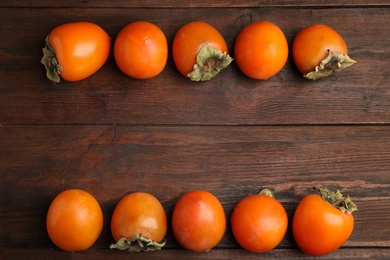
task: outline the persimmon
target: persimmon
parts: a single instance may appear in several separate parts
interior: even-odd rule
[[[78,189],[70,189],[62,192],[55,197],[50,206],[47,214],[46,223],[47,232],[52,242],[58,247],[67,251],[76,251],[85,250],[92,246],[101,234],[103,226],[103,214],[100,206],[96,199],[91,194],[86,191]]]
[[[43,56],[40,62],[45,65],[47,77],[53,82],[59,83],[61,78],[68,81],[77,81],[82,80],[90,76],[99,70],[105,63],[109,56],[111,44],[111,39],[107,33],[99,26],[90,22],[81,21],[63,24],[53,29],[46,38],[46,43],[43,49]]]
[[[228,48],[225,40],[218,30],[206,22],[200,21],[193,21],[182,26],[176,33],[173,41],[172,50],[174,62],[179,72],[184,76],[189,78],[193,81],[204,81],[209,80],[216,76],[219,72],[228,66],[232,60],[228,53]]]
[[[120,70],[127,75],[133,78],[140,79],[147,79],[155,77],[162,72],[166,65],[168,57],[168,45],[166,37],[163,31],[156,25],[152,23],[144,21],[136,21],[127,25],[121,29],[116,38],[114,45],[114,58]]]
[[[280,202],[276,200],[272,191],[268,189],[264,189],[259,194],[247,196],[237,203],[234,209],[230,219],[233,233],[236,240],[240,246],[249,251],[258,253],[268,251],[276,247],[283,239],[287,230],[288,224],[288,219],[286,211]]]
[[[210,192],[203,190],[196,190],[188,192],[181,197],[174,207],[172,218],[172,230],[175,237],[179,244],[190,251],[199,252],[204,252],[209,250],[216,246],[222,239],[226,229],[226,216],[223,207],[217,198]]]
[[[266,21],[256,21],[246,26],[237,36],[234,46],[234,58],[240,70],[247,76],[254,79],[266,80],[279,72],[284,66],[288,57],[288,44],[285,36],[281,29],[273,23]]]
[[[357,211],[357,206],[353,203],[349,197],[343,197],[339,191],[333,192],[323,188],[315,188],[320,194],[311,194],[304,197],[299,203],[294,213],[292,226],[294,238],[300,249],[306,254],[314,256],[321,256],[332,252],[336,250],[346,242],[350,236],[354,228],[354,219],[352,212]]]
[[[111,249],[127,250],[132,252],[149,251],[159,250],[166,244],[164,239],[167,231],[167,220],[165,211],[162,205],[156,197],[149,193],[143,192],[134,192],[125,196],[119,201],[114,210],[111,220],[111,232],[116,243],[110,246]]]
[[[296,36],[293,42],[292,50],[294,61],[299,71],[303,74],[305,78],[315,80],[324,78],[344,69],[352,65],[357,62],[348,56],[347,46],[342,36],[329,26],[322,24],[315,24],[302,29]]]

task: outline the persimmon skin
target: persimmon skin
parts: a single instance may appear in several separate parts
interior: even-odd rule
[[[319,194],[311,194],[304,197],[299,203],[294,214],[292,226],[294,238],[300,249],[305,253],[312,256],[321,256],[332,252],[338,249],[350,236],[354,227],[354,219],[353,215],[342,211],[325,202]]]
[[[341,54],[348,54],[347,45],[343,39],[335,30],[328,26],[323,24],[314,24],[303,29],[298,33],[294,39],[292,49],[293,58],[297,68],[302,74],[306,74],[314,70],[320,63],[327,56],[329,51]]]
[[[284,66],[288,57],[288,44],[285,36],[283,32],[279,27],[272,23],[267,21],[256,21],[246,26],[237,36],[234,46],[234,58],[240,70],[247,76],[254,79],[266,80],[279,72]]]
[[[135,192],[126,195],[119,201],[114,210],[111,220],[111,231],[113,238],[117,241],[121,238],[131,238],[140,233],[145,238],[158,242],[163,241],[167,231],[167,220],[165,211],[158,199],[151,194],[144,192]]]
[[[188,192],[182,196],[176,204],[172,216],[172,230],[175,237],[179,244],[188,250],[195,252],[205,252],[216,246],[222,239],[226,229],[226,216],[223,208],[218,199],[210,192],[202,190],[197,190]]]
[[[209,24],[205,22],[201,21],[192,21],[182,26],[176,33],[173,41],[172,48],[172,53],[175,64],[178,70],[183,76],[188,77],[188,74],[192,71],[194,66],[196,63],[196,58],[200,50],[203,45],[208,44],[214,49],[219,50],[223,53],[228,53],[228,48],[225,40],[218,30]]]
[[[231,218],[232,231],[237,242],[246,250],[252,252],[260,253],[268,251],[276,247],[283,239],[287,230],[288,224],[288,219],[287,214],[283,206],[276,199],[269,196],[258,194],[260,195],[251,195],[244,198],[235,206]]]
[[[130,77],[137,79],[147,79],[155,77],[162,72],[166,65],[168,57],[168,45],[166,37],[163,31],[156,25],[152,23],[144,21],[136,21],[127,25],[121,29],[116,38],[114,45],[114,58],[119,68],[122,72]]]
[[[46,226],[49,237],[56,246],[66,251],[78,251],[85,250],[92,246],[101,234],[103,226],[103,214],[100,206],[96,199],[89,193],[85,191],[77,189],[70,189],[62,192],[55,197],[50,206],[47,215],[46,222]]]
[[[111,43],[111,39],[107,33],[99,26],[90,22],[81,21],[77,22],[67,23],[54,28],[50,33],[48,37],[49,43],[54,50],[58,64],[62,66],[62,70],[60,72],[60,77],[68,81],[77,81],[82,80],[90,76],[99,70],[104,65],[108,58],[110,51]]]

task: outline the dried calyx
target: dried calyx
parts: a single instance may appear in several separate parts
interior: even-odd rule
[[[60,81],[60,71],[62,70],[62,66],[59,64],[55,55],[55,51],[54,50],[50,44],[47,36],[45,40],[45,46],[42,50],[43,52],[43,56],[41,60],[41,63],[45,66],[46,70],[46,74],[49,79],[53,82],[55,83],[59,83]]]
[[[327,189],[314,187],[315,190],[319,192],[325,202],[339,209],[344,213],[345,212],[349,214],[353,212],[358,210],[358,209],[355,203],[353,203],[349,196],[345,197],[344,197],[338,189],[336,192],[332,192]]]
[[[320,62],[322,63],[315,67],[315,70],[308,73],[304,75],[304,77],[310,79],[315,80],[323,78],[331,75],[338,71],[340,71],[356,63],[356,61],[351,59],[347,54],[341,54],[333,52],[329,51],[328,49],[328,54],[326,58]]]
[[[209,80],[218,74],[221,70],[225,68],[231,63],[233,59],[227,53],[223,53],[219,50],[214,49],[210,45],[206,44],[201,47],[201,48],[197,56],[196,63],[193,68],[193,71],[186,75],[193,81],[205,81]]]
[[[266,188],[266,189],[261,190],[259,194],[259,195],[263,195],[268,196],[272,198],[276,198],[275,197],[272,191],[271,190]]]
[[[125,250],[131,252],[142,252],[140,251],[149,252],[159,250],[166,244],[165,240],[161,242],[157,242],[150,239],[145,238],[140,234],[138,234],[133,237],[129,238],[121,238],[115,243],[110,245],[110,249],[115,249],[124,251]]]

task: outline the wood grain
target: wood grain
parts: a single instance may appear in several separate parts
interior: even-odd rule
[[[5,124],[171,124],[226,125],[313,124],[355,124],[370,123],[381,124],[390,122],[390,90],[388,86],[390,51],[390,32],[382,22],[390,20],[390,8],[322,9],[244,9],[225,8],[206,12],[202,9],[191,10],[189,17],[184,9],[167,10],[145,9],[141,12],[136,9],[83,9],[78,12],[69,9],[3,9],[7,23],[1,27],[1,34],[10,36],[1,39],[0,44],[2,52],[0,74],[0,123]],[[273,21],[281,27],[291,44],[296,33],[305,26],[322,21],[337,29],[350,47],[350,56],[358,60],[357,64],[327,80],[314,82],[304,79],[296,69],[291,58],[279,74],[267,81],[252,80],[244,76],[234,63],[211,81],[199,83],[190,82],[176,71],[171,56],[163,73],[151,80],[143,81],[131,79],[119,71],[112,56],[99,72],[88,79],[77,83],[62,82],[56,86],[46,80],[43,66],[39,63],[44,38],[51,29],[59,24],[73,20],[81,20],[86,18],[102,25],[114,39],[120,28],[129,22],[140,19],[150,20],[162,27],[170,43],[180,25],[194,19],[204,19],[221,31],[232,50],[234,40],[240,29],[251,21],[264,19]],[[30,23],[30,30],[26,31],[23,26]],[[347,21],[340,24],[340,15]],[[163,19],[170,16],[175,19]]]
[[[109,217],[115,205],[124,194],[136,191],[144,191],[152,193],[161,201],[169,216],[177,199],[188,190],[207,188],[219,198],[229,216],[235,204],[246,195],[257,193],[261,188],[270,187],[284,205],[291,219],[295,207],[303,196],[313,192],[311,188],[319,185],[341,190],[352,197],[360,209],[355,215],[356,228],[346,245],[362,247],[390,247],[389,207],[390,185],[389,181],[390,155],[388,144],[390,140],[390,128],[378,126],[322,127],[318,126],[308,127],[217,127],[99,126],[3,126],[0,132],[2,146],[9,149],[1,151],[1,158],[8,158],[0,164],[2,178],[1,187],[2,208],[1,229],[18,231],[8,235],[8,243],[14,247],[47,247],[52,246],[45,233],[44,222],[45,214],[52,198],[61,190],[77,187],[91,192],[102,205],[106,218],[105,236],[96,244],[98,248],[110,243],[109,226]],[[238,248],[229,229],[219,248]],[[295,247],[290,231],[280,246]],[[179,247],[170,233],[167,248]]]
[[[309,257],[298,251],[294,251],[286,249],[275,249],[270,252],[259,254],[248,253],[242,250],[212,250],[206,253],[196,253],[196,254],[183,250],[163,250],[146,254],[142,254],[142,259],[164,259],[171,260],[173,255],[177,256],[180,259],[245,259],[303,259],[318,259],[318,257]],[[45,259],[56,259],[69,258],[69,253],[63,252],[59,250],[41,249],[31,249],[23,251],[15,249],[0,249],[0,257],[4,257],[4,259],[26,260]],[[334,259],[388,259],[390,256],[390,249],[384,248],[367,249],[363,248],[356,249],[344,248],[325,256],[320,257],[325,260]],[[137,259],[138,255],[132,255],[125,252],[121,252],[104,250],[97,250],[91,249],[86,251],[71,253],[71,259],[106,259],[108,255],[113,258],[118,260],[127,259]],[[28,256],[23,252],[29,252]]]
[[[93,1],[81,1],[73,0],[60,2],[60,1],[49,0],[44,2],[40,1],[34,1],[20,0],[16,2],[11,0],[3,0],[0,5],[0,7],[72,7],[99,7],[122,8],[223,8],[230,7],[243,8],[247,7],[252,8],[277,7],[287,8],[290,7],[309,7],[313,8],[324,7],[330,8],[349,7],[355,7],[359,6],[367,8],[367,7],[390,6],[389,2],[385,0],[372,0],[368,1],[360,0],[333,1],[320,1],[302,0],[298,1],[290,0],[277,0],[273,1],[265,0],[250,0],[246,1],[228,0],[211,1],[205,0],[189,0],[185,1],[177,0],[171,0],[161,1],[157,0],[135,1],[116,0],[116,1],[97,0]]]
[[[339,190],[351,197],[359,208],[355,215],[355,230],[342,248],[322,258],[327,259],[390,259],[390,91],[389,87],[390,57],[390,3],[384,0],[366,1],[296,1],[286,0],[234,1],[230,0],[212,1],[126,1],[120,0],[72,1],[17,1],[3,0],[0,7],[0,97],[0,259],[44,259],[67,258],[77,259],[136,258],[140,257],[107,249],[112,240],[109,227],[111,213],[120,198],[133,191],[149,191],[161,201],[170,219],[174,205],[180,196],[189,190],[204,189],[213,192],[223,205],[228,218],[238,200],[265,187],[271,188],[288,213],[290,226],[284,239],[276,249],[264,254],[251,254],[240,248],[235,241],[229,225],[221,244],[205,254],[194,254],[182,249],[168,230],[166,247],[161,251],[141,256],[146,259],[280,259],[313,259],[300,252],[293,239],[291,221],[296,206],[302,197],[313,192],[312,187],[320,185]],[[78,20],[88,20],[101,25],[114,41],[119,30],[129,22],[143,19],[155,23],[165,32],[170,46],[177,29],[191,20],[203,20],[215,26],[225,38],[232,54],[235,37],[244,26],[256,20],[271,20],[283,30],[290,46],[290,57],[282,71],[268,81],[256,81],[245,77],[234,63],[210,82],[194,83],[178,74],[170,54],[166,68],[158,77],[148,80],[133,80],[119,71],[112,55],[102,69],[88,79],[76,83],[64,82],[54,85],[46,79],[44,69],[40,62],[44,38],[57,25]],[[102,206],[105,218],[102,235],[90,250],[76,253],[63,252],[55,247],[46,234],[45,223],[46,212],[55,195],[67,188],[82,188],[93,194]],[[291,53],[291,44],[299,30],[314,23],[326,23],[338,31],[347,43],[350,56],[358,61],[356,65],[327,79],[314,82],[303,79],[295,67]]]

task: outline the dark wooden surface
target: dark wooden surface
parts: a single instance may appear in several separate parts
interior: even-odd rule
[[[349,194],[360,209],[355,214],[355,231],[342,248],[322,259],[390,258],[390,3],[386,1],[254,1],[157,1],[16,1],[5,0],[0,3],[0,223],[0,259],[50,259],[54,258],[95,259],[140,257],[106,249],[112,241],[109,229],[110,216],[119,199],[130,192],[143,191],[152,193],[162,202],[169,219],[177,199],[188,190],[207,189],[220,199],[228,218],[239,199],[266,187],[271,188],[287,210],[290,222],[296,205],[303,196],[312,192],[311,186],[322,185]],[[291,56],[282,71],[267,81],[252,80],[244,76],[234,63],[210,82],[192,83],[178,73],[170,56],[165,70],[156,78],[142,81],[132,79],[122,74],[116,66],[112,54],[102,69],[90,78],[76,83],[62,82],[54,86],[45,77],[44,67],[39,63],[45,36],[57,25],[77,20],[88,20],[101,25],[113,39],[122,27],[131,21],[146,20],[155,23],[165,32],[170,45],[179,26],[193,20],[204,20],[217,28],[225,38],[231,51],[238,32],[251,21],[268,20],[278,25],[285,33],[290,46],[295,35],[300,29],[314,23],[326,23],[338,31],[347,43],[351,57],[359,61],[356,65],[327,79],[314,82],[303,79],[294,66]],[[96,197],[104,211],[105,225],[101,236],[91,249],[77,253],[62,252],[52,244],[45,231],[45,216],[51,201],[58,193],[67,188],[84,188]],[[251,254],[238,247],[229,226],[221,244],[209,252],[201,254],[190,253],[180,247],[169,229],[166,248],[159,252],[141,255],[146,258],[184,258],[195,259],[308,258],[295,246],[290,227],[281,245],[266,254]]]

